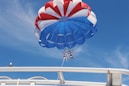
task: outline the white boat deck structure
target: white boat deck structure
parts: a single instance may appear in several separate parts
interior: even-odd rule
[[[95,68],[79,67],[0,67],[0,73],[5,72],[3,73],[16,72],[57,72],[58,74],[58,79],[56,80],[48,80],[48,79],[43,77],[37,76],[27,79],[11,79],[10,77],[6,76],[0,76],[0,86],[4,86],[11,85],[9,86],[13,85],[14,86],[14,85],[18,86],[22,85],[26,86],[30,86],[45,85],[55,85],[59,86],[57,85],[70,86],[129,86],[127,85],[123,85],[122,82],[122,75],[129,75],[129,70],[123,69],[106,68]],[[75,73],[92,73],[107,74],[107,82],[95,82],[79,81],[73,81],[65,80],[63,73],[65,72]]]

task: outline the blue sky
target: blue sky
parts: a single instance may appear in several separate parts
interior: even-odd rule
[[[99,0],[99,2],[95,0],[82,0],[85,2],[89,4],[95,13],[97,17],[98,22],[97,25],[98,31],[95,36],[87,40],[84,44],[80,46],[76,46],[74,50],[74,55],[75,59],[73,60],[69,60],[64,63],[64,66],[81,67],[95,67],[118,68],[129,69],[129,8],[129,4],[128,6],[129,1],[127,0],[121,1],[123,0]],[[38,12],[38,9],[44,5],[44,3],[48,0],[0,0],[0,66],[7,66],[11,62],[16,66],[61,66],[62,58],[62,51],[59,50],[55,48],[53,49],[49,49],[40,47],[34,35],[34,28],[35,30],[34,22]],[[123,81],[124,83],[129,85],[129,78],[125,75]],[[22,74],[19,74],[23,79],[32,75],[27,74],[27,76],[23,77]],[[15,74],[12,74],[14,78],[19,77]],[[87,78],[81,77],[78,79],[85,79]],[[48,76],[50,78],[54,78],[49,76]]]

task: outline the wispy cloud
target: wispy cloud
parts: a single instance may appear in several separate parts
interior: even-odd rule
[[[107,58],[107,62],[109,63],[111,67],[120,68],[124,68],[128,69],[129,67],[129,61],[128,63],[129,59],[129,54],[128,49],[126,52],[125,49],[126,51],[125,47],[123,51],[123,48],[119,47],[118,48],[117,47],[115,51],[114,49],[114,52],[110,54]]]
[[[29,27],[33,27],[34,25],[35,15],[34,11],[30,5],[29,4],[26,8],[22,5],[20,3],[18,0],[14,0],[14,7],[13,5],[12,10],[14,8],[16,9],[12,12],[10,11],[11,14],[15,16],[13,17],[17,17],[15,18],[20,21],[20,20],[24,22],[22,23],[25,24]],[[29,29],[29,28],[28,27],[28,29]]]
[[[5,5],[2,8],[0,5],[0,14],[1,12],[0,21],[0,31],[1,29],[0,34],[0,36],[1,46],[5,45],[3,46],[13,47],[13,49],[18,48],[18,47],[23,48],[22,46],[27,46],[25,45],[32,46],[34,45],[34,41],[36,41],[34,35],[34,31],[35,25],[34,27],[35,15],[36,17],[34,10],[31,6],[26,3],[23,5],[21,4],[19,0],[7,1],[6,0],[1,2],[1,3]]]
[[[6,5],[2,8],[1,8],[0,12],[1,10],[1,15],[0,19],[2,19],[0,22],[2,23],[4,20],[4,25],[0,25],[3,26],[7,27],[8,25],[8,23],[12,24],[12,26],[18,27],[19,25],[23,25],[23,24],[27,26],[25,27],[32,27],[33,23],[34,25],[35,15],[34,11],[31,6],[27,6],[25,9],[25,6],[21,5],[19,1],[17,0],[15,0],[11,1],[6,1],[2,3]],[[18,22],[23,22],[21,23]],[[13,24],[16,23],[15,25]],[[6,24],[7,26],[5,26]]]
[[[5,1],[2,3],[6,5],[2,8],[1,8],[0,12],[1,11],[0,21],[1,25],[0,26],[1,31],[5,32],[4,33],[0,35],[5,37],[1,37],[1,38],[8,37],[5,35],[8,35],[14,39],[17,39],[17,41],[21,41],[23,42],[29,40],[27,39],[32,39],[32,37],[30,37],[30,32],[31,34],[34,30],[33,31],[34,27],[35,14],[33,10],[29,5],[28,8],[24,8],[23,5],[20,4],[18,0],[15,0],[11,1]],[[16,43],[15,41],[14,45]]]
[[[87,44],[87,45],[79,47],[76,49],[75,48],[75,53],[76,57],[80,56],[79,57],[81,61],[81,64],[84,64],[82,63],[89,65],[96,67],[96,66],[99,67],[104,67],[119,68],[123,68],[128,69],[129,67],[129,61],[128,63],[129,59],[129,49],[126,45],[126,47],[121,47],[119,46],[113,50],[108,51],[105,49],[106,50],[102,50],[98,48],[97,49],[92,47],[93,46],[91,46]]]

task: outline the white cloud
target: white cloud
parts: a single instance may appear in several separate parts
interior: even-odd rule
[[[27,6],[25,9],[25,6],[21,5],[19,1],[18,0],[15,0],[11,1],[5,1],[2,3],[6,5],[2,8],[1,8],[0,12],[1,10],[1,15],[0,19],[2,19],[2,21],[0,21],[2,24],[3,20],[5,22],[3,26],[7,25],[8,27],[8,23],[6,22],[8,22],[13,25],[17,27],[18,26],[22,23],[20,23],[18,24],[18,21],[23,23],[24,24],[28,25],[25,27],[28,27],[29,25],[29,27],[33,25],[34,24],[35,14],[32,8],[30,7],[32,6]],[[27,5],[26,3],[25,5]],[[17,23],[18,25],[16,25]]]
[[[87,65],[95,67],[104,67],[119,68],[123,68],[128,69],[129,67],[129,49],[126,45],[126,47],[117,47],[116,49],[108,51],[106,50],[102,50],[98,48],[97,49],[92,47],[93,46],[87,45],[79,47],[76,49],[75,50],[75,54],[77,57],[77,59],[80,58],[79,60],[81,61],[80,65]]]
[[[23,5],[18,1],[20,0],[16,0],[8,1],[6,0],[2,2],[4,5],[4,6],[0,8],[0,14],[1,12],[0,21],[0,31],[1,29],[0,34],[1,45],[11,46],[15,47],[19,47],[23,45],[33,45],[34,41],[35,41],[34,34],[34,30],[35,26],[34,25],[35,17],[35,13],[31,6],[26,3]],[[25,5],[29,5],[27,6],[25,8]]]
[[[123,48],[119,47],[117,48],[116,49],[116,50],[107,57],[107,61],[110,65],[111,67],[120,68],[124,68],[128,69],[129,67],[129,61],[128,63],[129,59],[129,54],[128,50],[126,51],[123,50]],[[124,47],[124,49],[125,49],[125,48]]]
[[[123,67],[126,68],[128,68],[129,64],[128,62],[129,54],[128,52],[122,53],[119,48],[116,52],[116,57],[117,55],[118,59]]]
[[[34,26],[35,15],[34,10],[30,7],[32,6],[27,6],[27,8],[24,8],[23,5],[20,4],[18,0],[14,0],[15,2],[14,1],[15,4],[13,8],[12,6],[12,10],[14,7],[15,9],[12,13],[17,19],[23,21],[22,23],[27,24],[27,26],[31,27]]]

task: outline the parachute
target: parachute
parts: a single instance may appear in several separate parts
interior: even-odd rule
[[[38,16],[36,18],[35,23],[36,29],[35,34],[37,38],[39,43],[42,47],[51,48],[56,47],[59,49],[71,49],[77,45],[80,45],[84,43],[87,39],[92,37],[93,36],[94,36],[97,31],[96,26],[97,21],[95,13],[92,11],[89,5],[83,2],[81,1],[83,0],[50,0],[52,1],[48,1],[44,6],[40,8],[38,12]]]

